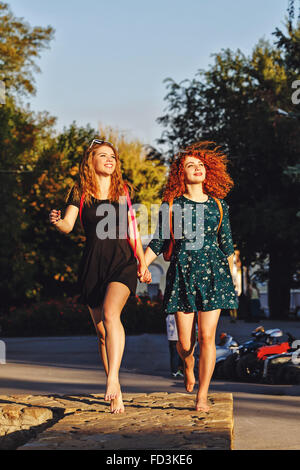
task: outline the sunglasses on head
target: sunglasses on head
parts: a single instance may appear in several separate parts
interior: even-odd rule
[[[113,147],[114,147],[112,143],[108,141],[104,140],[97,139],[93,139],[91,143],[88,148],[89,149],[95,144],[107,144]]]

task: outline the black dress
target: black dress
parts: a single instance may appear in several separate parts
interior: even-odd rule
[[[109,282],[116,281],[125,284],[130,290],[130,296],[134,296],[136,292],[137,282],[137,261],[127,238],[120,238],[119,226],[121,221],[125,221],[126,227],[126,237],[128,224],[127,219],[128,206],[126,202],[124,211],[120,212],[120,206],[119,202],[104,200],[100,200],[92,197],[92,204],[88,206],[84,204],[82,210],[82,222],[86,237],[85,245],[79,265],[77,285],[80,295],[77,302],[93,307],[91,308],[99,307],[104,298],[106,289]],[[99,239],[97,235],[96,228],[100,221],[106,217],[108,213],[102,210],[102,215],[96,215],[96,209],[103,204],[108,204],[112,210],[111,204],[115,209],[115,233],[110,232],[110,238]],[[65,205],[73,205],[79,208],[80,204],[74,200],[74,186]]]

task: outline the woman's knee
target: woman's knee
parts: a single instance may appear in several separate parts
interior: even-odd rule
[[[181,353],[185,356],[189,356],[193,352],[195,344],[194,342],[184,339],[179,338],[177,344],[180,349]]]
[[[112,308],[108,309],[104,309],[103,312],[103,322],[106,328],[113,324],[121,322],[120,321],[120,312],[114,309],[110,309]]]
[[[198,340],[200,345],[209,345],[207,346],[215,345],[215,334],[210,332],[205,332],[201,331],[203,332],[199,332],[198,336]]]

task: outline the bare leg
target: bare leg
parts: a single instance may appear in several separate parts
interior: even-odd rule
[[[209,311],[198,311],[198,327],[199,353],[199,387],[196,400],[196,411],[209,411],[210,408],[207,402],[207,396],[211,378],[215,367],[216,355],[215,338],[216,330],[221,310],[219,309]]]
[[[129,288],[124,284],[117,282],[111,282],[108,285],[103,303],[103,320],[105,331],[105,339],[106,351],[108,362],[108,367],[107,386],[105,396],[105,400],[111,400],[111,411],[114,413],[124,412],[124,408],[119,380],[119,372],[125,344],[125,333],[120,318],[122,310],[130,294]]]
[[[94,308],[88,307],[95,327],[98,339],[98,343],[99,353],[102,360],[106,376],[108,376],[108,363],[106,351],[105,338],[105,330],[103,322],[103,304],[101,304],[100,307]]]
[[[195,382],[194,369],[194,358],[195,336],[195,316],[194,312],[188,313],[180,312],[176,312],[175,316],[178,334],[177,350],[183,362],[184,368],[184,381],[187,392],[192,392],[194,387]]]

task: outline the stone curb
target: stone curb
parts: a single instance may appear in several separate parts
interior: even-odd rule
[[[52,410],[43,407],[29,406],[26,404],[20,404],[12,403],[2,404],[0,400],[0,449],[13,449],[17,446],[25,442],[32,437],[35,436],[37,431],[40,430],[42,425],[53,420],[53,414]]]
[[[0,445],[0,449],[5,448],[5,439],[10,438],[10,446],[15,442],[15,448],[22,450],[46,450],[89,449],[106,450],[137,449],[198,450],[203,449],[228,450],[233,448],[233,401],[231,393],[216,393],[208,395],[212,410],[207,413],[197,412],[194,408],[196,395],[185,393],[170,393],[164,392],[145,394],[139,393],[123,394],[125,413],[115,415],[110,413],[109,403],[105,402],[102,395],[54,395],[40,396],[26,395],[0,396]],[[25,430],[33,431],[25,441],[21,442],[19,433]]]

